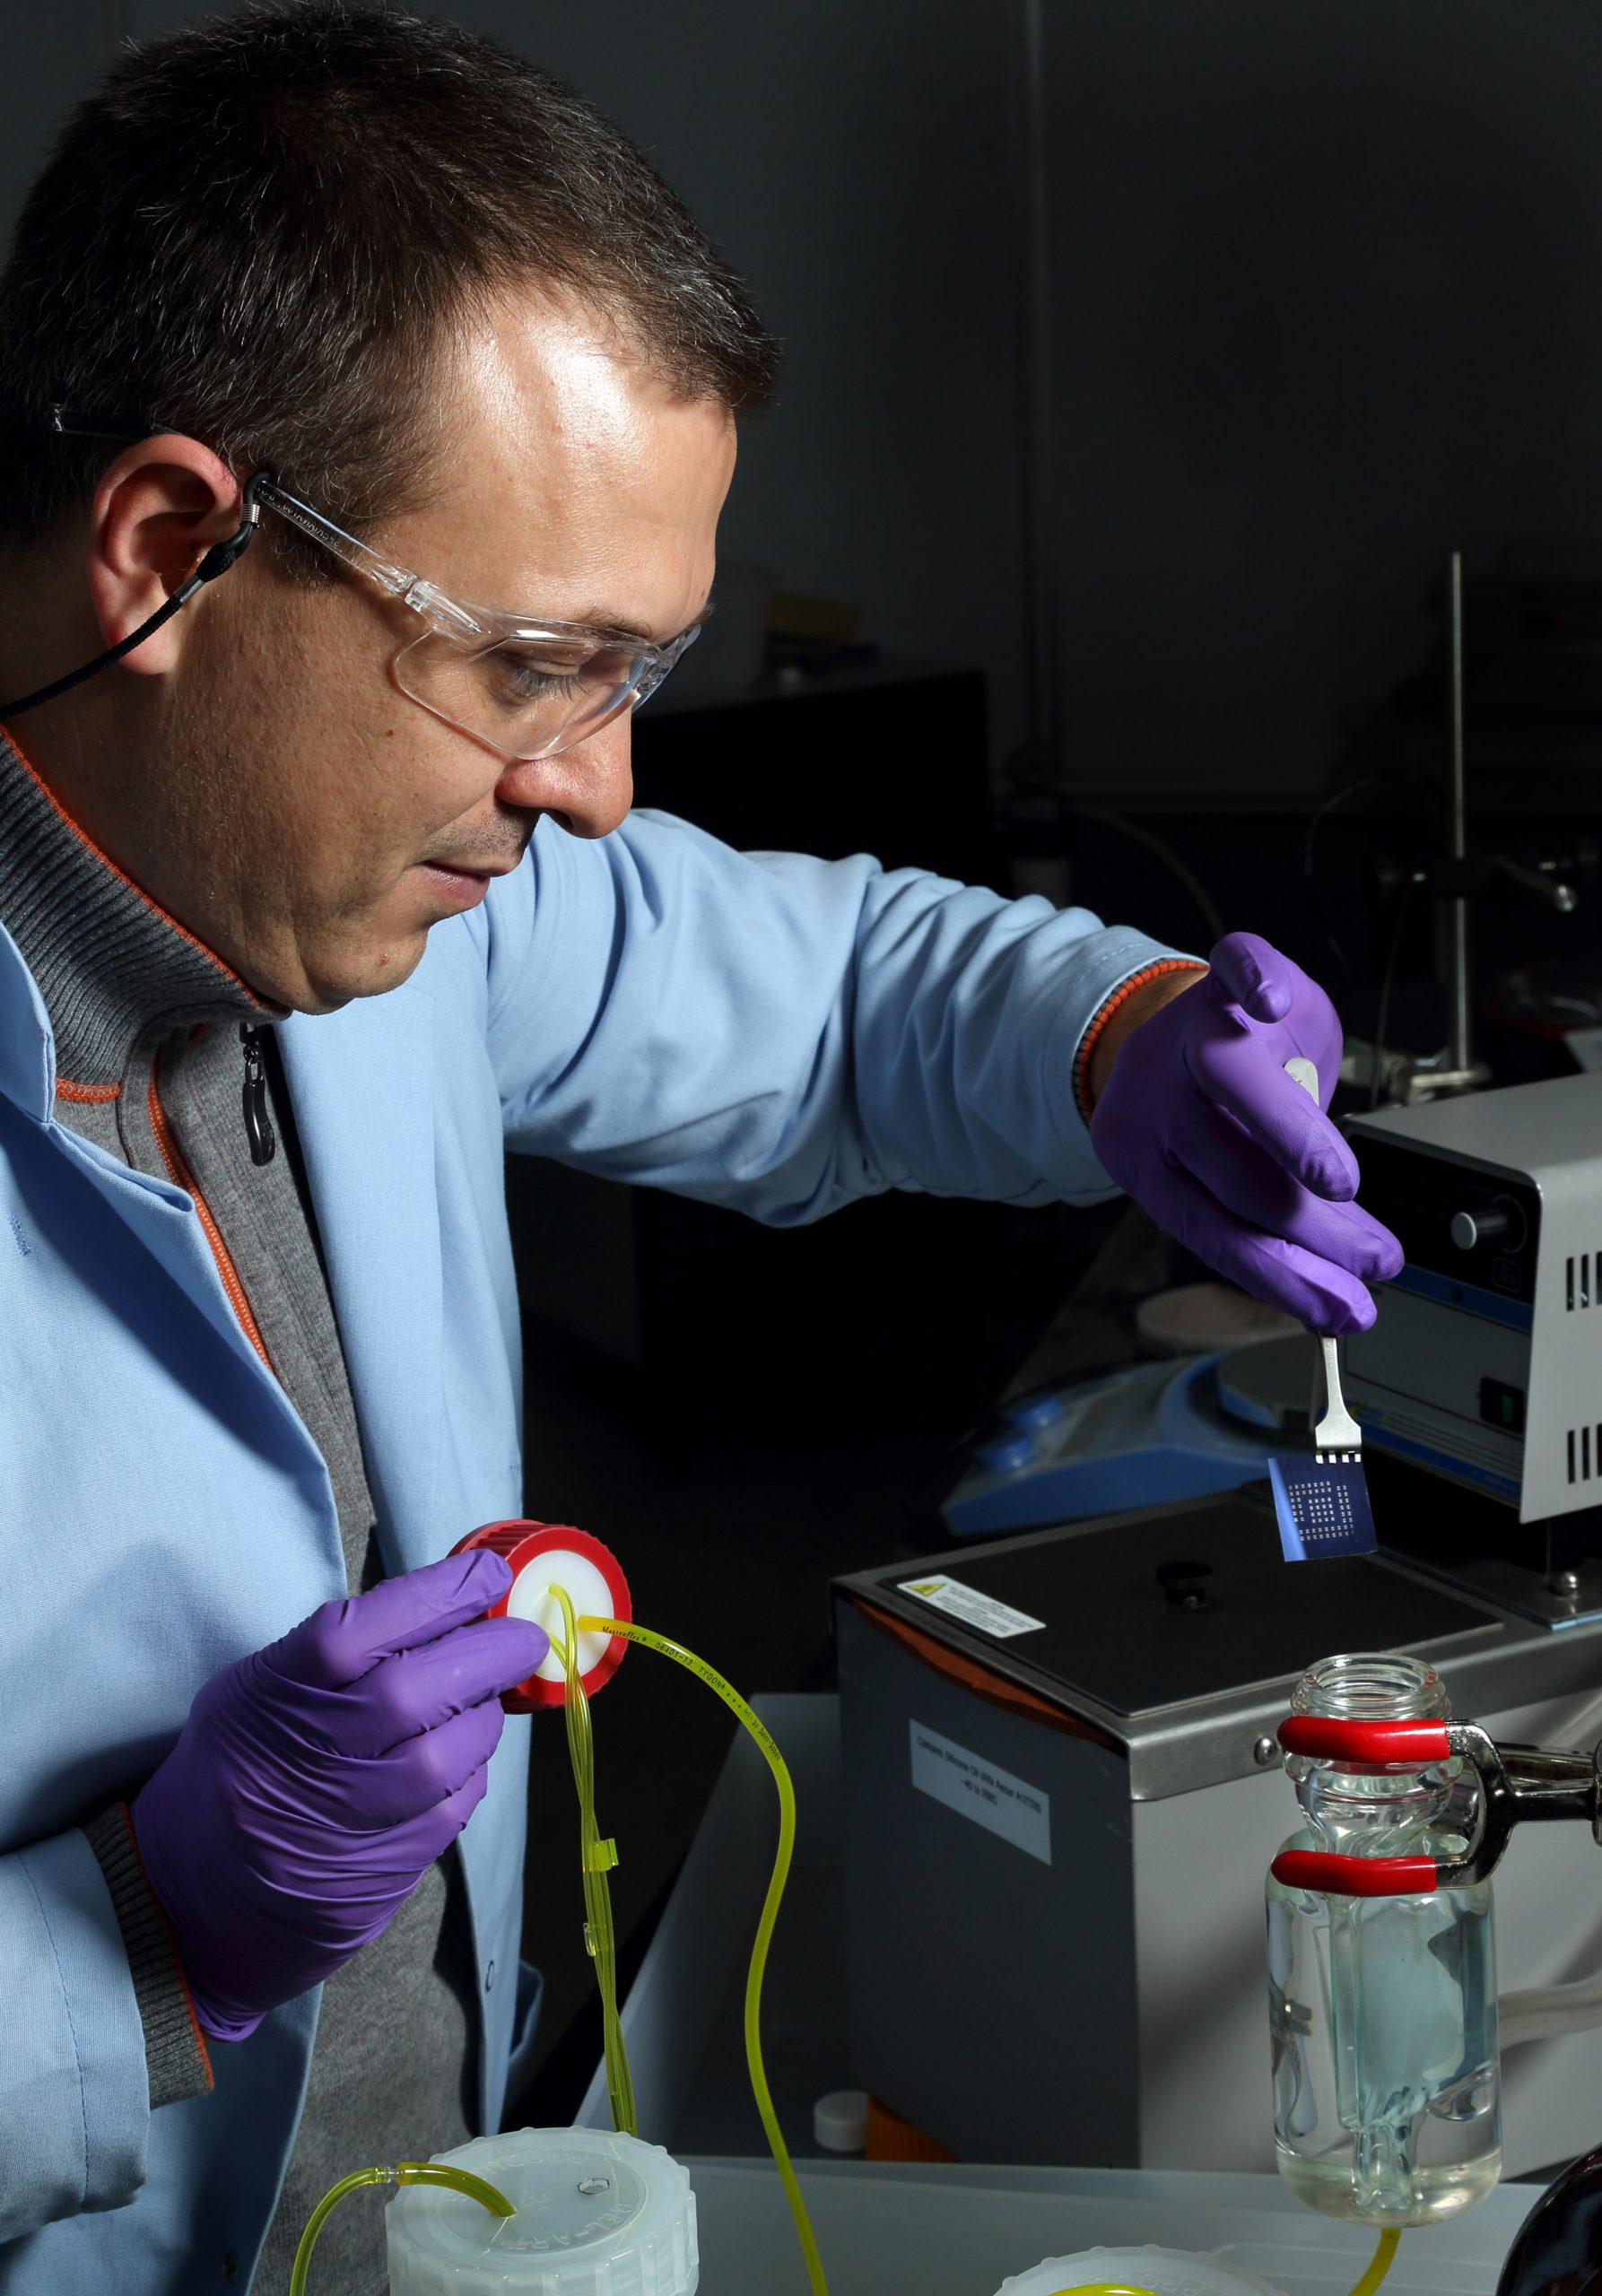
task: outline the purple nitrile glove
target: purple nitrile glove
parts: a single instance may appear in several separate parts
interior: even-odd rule
[[[483,1552],[449,1558],[322,1607],[278,1641],[221,1671],[199,1690],[175,1746],[132,1803],[133,1827],[148,1881],[170,1925],[204,2031],[219,2039],[246,2039],[267,2010],[309,1989],[381,1932],[429,1866],[450,1846],[482,1798],[504,1718],[498,1697],[544,1663],[549,1639],[532,1622],[483,1616],[511,1581],[502,1558]]]
[[[1312,1061],[1319,1074],[1320,1105],[1327,1108],[1338,1077],[1342,1047],[1339,1021],[1326,994],[1296,965],[1257,935],[1237,932],[1214,948],[1206,978],[1156,1011],[1123,1040],[1091,1122],[1091,1141],[1107,1173],[1188,1249],[1253,1296],[1279,1307],[1318,1332],[1336,1335],[1369,1328],[1376,1311],[1365,1283],[1395,1276],[1403,1264],[1403,1249],[1391,1233],[1352,1201],[1360,1181],[1356,1160],[1340,1133],[1284,1066],[1294,1057]]]

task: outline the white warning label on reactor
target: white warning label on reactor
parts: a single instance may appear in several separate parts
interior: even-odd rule
[[[1043,1863],[1051,1864],[1049,1797],[1019,1778],[913,1720],[910,1723],[913,1787],[984,1827]]]
[[[957,1619],[960,1622],[997,1638],[1006,1638],[1043,1629],[1046,1622],[999,1602],[976,1589],[941,1574],[932,1574],[914,1581],[899,1582],[898,1591],[908,1593]]]

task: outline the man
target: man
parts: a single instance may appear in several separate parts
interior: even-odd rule
[[[333,2175],[495,2126],[531,2030],[538,1979],[518,1966],[527,1725],[502,1726],[498,1695],[541,1663],[538,1630],[488,1617],[505,1566],[441,1560],[467,1528],[521,1510],[517,1321],[500,1176],[506,1144],[797,1222],[885,1187],[1089,1202],[1120,1180],[1226,1274],[1330,1330],[1361,1325],[1396,1247],[1354,1205],[1352,1158],[1284,1063],[1309,1057],[1331,1089],[1340,1033],[1320,992],[1262,943],[1233,935],[1206,969],[1127,930],[873,864],[737,856],[675,821],[630,817],[629,710],[669,670],[706,609],[737,416],[770,395],[774,355],[738,284],[639,154],[567,90],[456,30],[323,0],[182,34],[132,56],[72,122],[29,201],[0,291],[0,1514],[7,1596],[0,1690],[0,2289],[37,2296],[282,2284],[306,2213]],[[318,2267],[350,2296],[377,2296],[370,2222],[333,2224]]]

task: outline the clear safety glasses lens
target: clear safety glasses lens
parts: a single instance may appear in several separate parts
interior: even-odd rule
[[[692,629],[667,648],[631,648],[623,643],[596,646],[592,639],[500,640],[475,648],[437,632],[429,632],[401,649],[392,663],[392,676],[401,691],[432,714],[478,738],[507,758],[527,762],[575,748],[613,718],[649,699],[700,632]]]

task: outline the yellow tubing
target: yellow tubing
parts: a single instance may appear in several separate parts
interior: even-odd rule
[[[760,2028],[762,1991],[769,1952],[792,1859],[796,1829],[795,1795],[787,1766],[771,1734],[747,1703],[710,1664],[671,1639],[632,1623],[586,1615],[576,1622],[580,1631],[619,1636],[654,1649],[688,1669],[718,1695],[755,1740],[773,1775],[780,1806],[779,1840],[749,1969],[744,2002],[744,2041],[752,2087],[769,2145],[784,2187],[814,2296],[827,2296],[827,2286],[808,2214],[773,2106],[762,2059]]]
[[[289,2296],[303,2296],[312,2252],[326,2221],[338,2203],[355,2188],[376,2184],[426,2184],[447,2187],[475,2199],[496,2215],[506,2219],[517,2213],[513,2204],[495,2187],[469,2171],[444,2163],[403,2162],[392,2167],[373,2168],[353,2172],[334,2186],[318,2205],[306,2226],[292,2267]]]
[[[1388,2229],[1380,2232],[1375,2255],[1368,2269],[1352,2292],[1352,2296],[1374,2296],[1388,2275],[1395,2258],[1400,2237],[1400,2229]]]
[[[552,1647],[562,1665],[565,1677],[564,1710],[570,1754],[580,1811],[580,1858],[586,1918],[584,1933],[587,1948],[595,1962],[603,2014],[603,2038],[609,2102],[615,2130],[637,2135],[637,2115],[631,2073],[617,2002],[615,1943],[607,1876],[618,1859],[614,1842],[600,1838],[595,1813],[595,1774],[593,1736],[588,1700],[577,1662],[579,1626],[567,1590],[553,1585],[548,1591],[559,1603],[566,1632],[566,1642],[553,1638]]]
[[[788,2202],[814,2296],[829,2296],[815,2238],[771,2099],[761,2046],[761,1999],[768,1957],[793,1857],[797,1819],[793,1785],[779,1749],[758,1716],[714,1667],[671,1639],[631,1622],[587,1615],[578,1618],[565,1588],[552,1586],[566,1630],[566,1643],[552,1639],[564,1673],[564,1707],[570,1753],[580,1805],[581,1861],[587,1916],[586,1944],[596,1961],[603,2006],[609,2097],[617,2130],[636,2134],[633,2092],[616,2001],[614,1941],[606,1875],[617,1860],[614,1842],[601,1839],[595,1817],[593,1739],[587,1700],[577,1663],[579,1631],[598,1632],[640,1643],[689,1669],[720,1698],[759,1745],[774,1778],[780,1806],[779,1840],[749,1968],[744,2003],[744,2035],[749,2074],[758,2110]],[[305,2228],[292,2267],[289,2296],[304,2296],[311,2254],[328,2215],[351,2191],[374,2184],[431,2184],[459,2191],[504,2219],[516,2214],[514,2205],[487,2181],[448,2163],[405,2162],[353,2172],[335,2185],[320,2202]],[[1381,2231],[1374,2258],[1350,2296],[1376,2296],[1394,2261],[1400,2231]],[[1057,2292],[1058,2296],[1152,2296],[1152,2292],[1101,2282]]]

